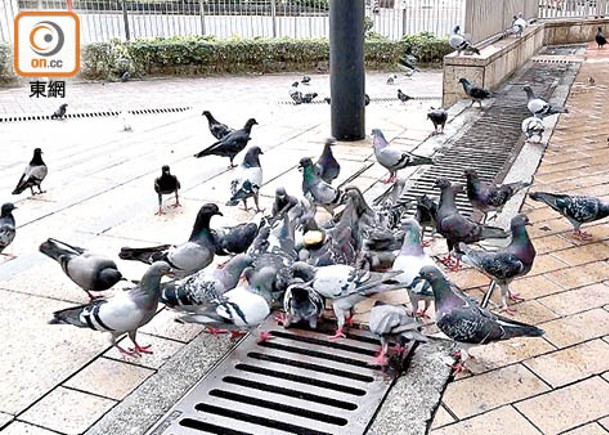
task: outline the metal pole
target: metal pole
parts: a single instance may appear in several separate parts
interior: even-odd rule
[[[271,7],[272,27],[272,37],[275,38],[277,37],[277,33],[276,10],[276,0],[271,0],[270,5],[271,3]]]
[[[199,0],[200,15],[201,27],[201,31],[202,35],[205,35],[206,33],[205,20],[204,1],[203,0]]]
[[[122,9],[123,15],[124,25],[126,40],[130,42],[130,34],[128,18],[126,4],[126,0],[122,0],[121,5],[122,3]]]
[[[365,108],[364,103],[365,81],[364,52],[364,19],[365,11],[364,0],[331,0],[330,5],[330,57],[331,113],[332,136],[339,140],[348,141],[360,140],[365,138]]]

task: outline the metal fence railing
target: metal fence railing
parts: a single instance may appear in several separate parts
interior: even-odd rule
[[[224,38],[236,35],[243,38],[258,37],[285,37],[304,38],[327,37],[329,33],[329,0],[72,0],[73,9],[81,18],[81,43],[106,41],[112,38],[126,39],[145,38],[158,36],[167,37],[179,35],[211,35]],[[367,13],[373,24],[372,31],[392,39],[398,39],[405,35],[426,31],[445,37],[455,24],[464,22],[465,0],[367,0]],[[67,8],[67,0],[0,0],[0,40],[12,41],[11,20],[18,11],[31,10],[55,10]]]
[[[539,18],[564,18],[571,17],[575,18],[598,17],[605,17],[609,16],[609,0],[539,0]]]

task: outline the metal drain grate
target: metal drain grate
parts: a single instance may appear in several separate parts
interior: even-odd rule
[[[436,199],[439,195],[439,189],[432,188],[436,179],[442,177],[447,178],[452,182],[465,183],[463,172],[465,168],[475,168],[482,180],[499,182],[503,179],[524,143],[524,137],[521,131],[521,121],[530,115],[526,107],[526,96],[521,87],[526,83],[530,84],[537,95],[549,99],[560,79],[574,82],[576,70],[580,67],[578,62],[550,63],[532,62],[524,72],[507,83],[508,90],[502,90],[493,105],[458,139],[448,149],[438,156],[436,165],[430,167],[422,173],[408,190],[402,195],[403,199],[413,200],[425,194]],[[465,193],[459,193],[456,199],[456,205],[465,216],[473,215],[473,209]],[[416,212],[412,207],[409,213]]]
[[[383,371],[371,361],[380,347],[379,342],[367,332],[353,329],[346,339],[337,342],[329,341],[327,333],[293,328],[284,329],[269,318],[264,324],[235,347],[220,364],[178,402],[165,417],[147,435],[211,434],[232,435],[256,434],[273,435],[286,434],[319,435],[364,434],[381,402],[397,375],[396,371]],[[259,344],[257,331],[268,331],[274,338]],[[320,330],[329,332],[327,323],[323,323]]]
[[[183,112],[193,109],[189,106],[187,107],[159,108],[128,110],[127,112],[133,115],[155,114],[164,113],[172,113]],[[31,115],[27,116],[23,115],[24,116],[0,116],[0,123],[12,122],[29,121],[51,120],[51,115]],[[98,111],[96,112],[72,113],[68,113],[65,117],[69,119],[74,118],[85,118],[118,116],[121,112],[113,111]]]

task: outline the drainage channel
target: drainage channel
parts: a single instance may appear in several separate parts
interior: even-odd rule
[[[439,197],[439,190],[433,187],[436,180],[441,177],[446,178],[455,183],[465,183],[463,171],[467,168],[475,169],[483,181],[501,183],[524,144],[524,136],[521,131],[521,122],[531,114],[526,107],[526,95],[522,88],[526,84],[530,84],[536,95],[549,101],[558,83],[571,86],[581,63],[571,60],[565,61],[557,56],[556,62],[549,62],[547,58],[540,62],[533,60],[525,70],[510,80],[502,89],[491,106],[485,109],[480,118],[474,122],[466,132],[444,151],[439,151],[435,164],[424,171],[402,195],[402,199],[413,201],[423,195],[435,198]],[[472,216],[474,211],[465,193],[459,193],[456,199],[457,208],[466,216]],[[562,48],[561,55],[566,50]],[[411,208],[410,213],[416,211]]]
[[[191,390],[149,431],[147,435],[198,435],[207,434],[230,435],[262,434],[266,435],[293,434],[308,435],[361,434],[365,433],[379,406],[398,374],[396,370],[384,370],[373,364],[373,358],[380,347],[378,341],[369,332],[353,329],[346,339],[336,342],[328,340],[332,327],[324,321],[316,331],[293,328],[287,329],[277,325],[273,319],[268,319],[256,331],[245,338],[209,373]],[[274,337],[270,340],[259,343],[258,332],[268,332]]]
[[[175,113],[184,112],[192,109],[192,107],[189,106],[185,107],[148,108],[128,110],[124,111],[132,115],[160,114],[161,113]],[[20,116],[14,115],[6,115],[4,116],[0,116],[0,123],[27,121],[32,121],[51,120],[53,115],[24,115]],[[68,113],[64,116],[67,119],[106,117],[117,116],[122,112],[118,111],[92,111],[94,112]]]

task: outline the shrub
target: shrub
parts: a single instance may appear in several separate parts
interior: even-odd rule
[[[439,38],[433,34],[428,32],[423,32],[423,33],[412,35],[407,35],[402,38],[401,43],[405,54],[411,54],[418,58],[419,62],[424,63],[432,63],[442,61],[443,57],[453,51],[446,38]]]
[[[0,83],[8,83],[16,79],[13,67],[13,59],[12,46],[4,43],[0,43]]]

